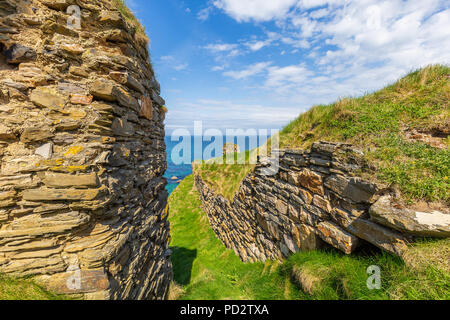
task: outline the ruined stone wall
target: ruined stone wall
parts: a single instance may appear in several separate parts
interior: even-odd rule
[[[200,175],[195,175],[195,181],[204,209],[217,236],[227,247],[232,249],[245,262],[263,261],[267,259],[281,259],[301,250],[311,250],[330,245],[347,254],[351,253],[364,243],[369,243],[387,251],[401,256],[414,236],[429,236],[450,237],[450,212],[418,212],[395,205],[388,188],[355,176],[363,171],[369,171],[360,152],[349,145],[320,142],[307,151],[297,150],[286,150],[279,152],[279,172],[273,176],[261,175],[261,169],[277,163],[274,159],[264,159],[259,161],[255,171],[245,178],[233,200],[230,201],[218,194],[203,182]]]
[[[117,9],[112,0],[0,0],[0,255],[0,273],[34,276],[49,289],[58,293],[77,294],[88,299],[162,299],[166,297],[172,274],[169,248],[169,231],[166,182],[163,177],[166,167],[164,132],[165,102],[160,96],[160,87],[154,76],[145,39]],[[76,23],[76,8],[81,8],[80,29]]]

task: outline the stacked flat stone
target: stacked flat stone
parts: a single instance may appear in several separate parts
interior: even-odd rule
[[[172,276],[170,257],[167,194],[165,187],[166,153],[164,139],[164,102],[150,62],[146,43],[136,36],[135,30],[109,0],[41,0],[1,0],[0,5],[0,272],[34,276],[49,289],[58,293],[75,294],[87,299],[165,299]],[[71,5],[78,5],[81,10],[81,29],[75,29],[67,23],[71,18],[66,9]]]
[[[228,248],[233,249],[243,262],[252,262],[286,258],[290,255],[301,250],[314,250],[330,245],[347,254],[354,252],[361,244],[368,243],[401,257],[415,236],[450,237],[450,211],[421,213],[406,208],[400,209],[394,205],[395,199],[390,194],[392,190],[386,186],[366,180],[358,176],[363,172],[374,174],[363,159],[363,153],[350,145],[339,143],[316,142],[310,150],[279,150],[279,166],[271,169],[277,174],[269,176],[260,173],[271,164],[277,164],[276,159],[264,158],[259,159],[256,169],[244,179],[232,202],[218,194],[202,180],[200,175],[195,175],[195,184],[212,227],[218,237]]]

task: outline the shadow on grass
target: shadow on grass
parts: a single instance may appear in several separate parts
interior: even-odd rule
[[[173,265],[174,277],[174,281],[180,285],[186,286],[190,283],[193,265],[194,260],[197,258],[197,249],[192,250],[180,247],[170,247],[173,253],[171,258]]]

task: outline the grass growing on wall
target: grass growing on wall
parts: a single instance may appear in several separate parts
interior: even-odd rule
[[[450,299],[450,274],[448,266],[450,259],[450,240],[425,241],[418,244],[410,250],[405,258],[407,264],[395,256],[376,251],[347,256],[334,249],[297,253],[284,262],[269,261],[265,263],[243,264],[232,250],[227,250],[216,237],[210,226],[207,218],[200,208],[201,202],[194,186],[193,176],[188,176],[172,194],[169,200],[170,209],[172,261],[174,266],[174,282],[171,289],[171,298],[184,300],[229,299],[253,299],[260,300],[269,299],[282,300],[286,299],[319,300],[330,299],[334,300],[343,299]],[[366,283],[368,277],[367,268],[373,264],[381,267],[382,290],[368,290]]]
[[[254,170],[255,165],[250,163],[250,152],[234,153],[234,162],[242,164],[226,164],[226,154],[222,158],[222,164],[214,163],[215,159],[204,161],[201,163],[194,163],[193,168],[195,173],[200,175],[205,183],[206,183],[219,193],[223,195],[226,199],[232,200],[236,191],[237,191],[244,177]]]
[[[0,274],[0,300],[63,300],[68,299],[64,296],[58,295],[51,293],[47,291],[37,284],[30,279],[22,278],[16,278],[9,276]]]
[[[377,170],[368,177],[379,182],[389,184],[398,189],[406,202],[415,202],[420,200],[450,204],[450,141],[448,135],[450,128],[450,68],[442,65],[432,65],[409,74],[395,83],[379,91],[356,98],[346,98],[329,105],[319,105],[302,114],[283,129],[280,134],[280,148],[308,149],[315,141],[345,142],[354,144],[364,152],[366,160]],[[248,171],[244,165],[231,168],[225,166],[219,166],[206,169],[224,184],[237,187],[232,190],[226,190],[228,195],[236,192],[240,184],[235,182],[244,178]],[[407,133],[416,130],[438,136],[446,148],[440,149],[421,142],[408,140]],[[232,175],[228,174],[232,170]]]
[[[146,34],[144,26],[143,26],[128,7],[125,0],[112,0],[112,2],[115,8],[122,13],[123,16],[131,26],[133,26],[135,30],[135,37],[136,41],[141,42],[139,43],[147,44],[149,40]]]

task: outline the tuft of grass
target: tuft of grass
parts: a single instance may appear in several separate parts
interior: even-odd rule
[[[0,300],[64,300],[68,299],[66,296],[54,294],[45,290],[44,288],[37,284],[30,278],[16,278],[11,276],[5,275],[0,274]]]
[[[112,0],[113,4],[121,13],[129,24],[134,28],[135,34],[135,40],[139,43],[145,46],[146,45],[148,44],[149,40],[148,36],[146,34],[144,26],[143,26],[135,16],[132,11],[128,8],[125,2],[125,0]]]
[[[296,253],[284,262],[270,261],[248,264],[242,263],[232,250],[227,250],[214,233],[205,214],[200,208],[201,204],[198,193],[194,187],[193,176],[188,176],[172,194],[169,199],[171,211],[169,218],[171,225],[174,277],[176,292],[172,297],[183,300],[243,300],[247,299],[264,300],[347,300],[425,299],[450,300],[450,274],[447,269],[450,259],[449,240],[424,240],[414,245],[405,255],[406,264],[400,258],[381,251],[368,252],[360,251],[353,255],[346,255],[332,248],[307,252]],[[370,290],[367,286],[367,268],[374,265],[379,266],[381,270],[381,290]]]
[[[450,205],[450,139],[448,135],[450,131],[450,67],[441,65],[431,65],[422,69],[412,72],[395,83],[377,92],[354,98],[344,98],[332,104],[315,106],[287,125],[280,133],[280,148],[308,149],[316,141],[344,142],[353,144],[364,152],[364,157],[373,172],[366,172],[366,178],[390,185],[397,190],[405,202],[409,203],[421,200],[429,202],[441,202]],[[242,180],[248,172],[248,168],[241,166],[230,168],[223,166],[209,168],[208,174],[219,180],[221,185],[227,185],[228,191],[218,185],[216,190],[229,196],[239,189],[238,179]],[[434,138],[438,137],[447,148],[440,149],[422,142],[408,139],[407,133],[416,131],[421,132]]]

